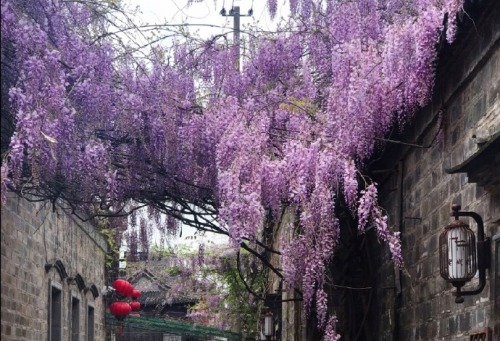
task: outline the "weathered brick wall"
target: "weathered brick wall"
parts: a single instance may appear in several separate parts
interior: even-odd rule
[[[281,287],[281,297],[282,303],[280,304],[281,314],[281,340],[298,341],[305,340],[306,326],[306,321],[303,309],[303,303],[300,299],[300,296],[293,290]],[[282,250],[282,238],[290,240],[293,232],[287,228],[296,218],[294,211],[290,206],[285,211],[278,226],[273,228],[273,250]],[[279,279],[274,274],[270,273],[271,277],[271,293],[279,293],[280,288],[279,283]],[[281,258],[274,254],[270,256],[272,264],[278,269],[282,269]]]
[[[87,304],[94,305],[95,331],[94,341],[104,340],[104,313],[105,307],[101,295],[94,299],[91,292],[80,291],[77,285],[63,281],[55,268],[45,271],[44,265],[57,259],[61,260],[69,277],[80,274],[86,286],[95,285],[100,292],[104,285],[104,257],[106,246],[105,242],[92,226],[80,222],[59,211],[53,212],[50,205],[35,204],[16,197],[10,197],[1,212],[1,340],[48,340],[48,308],[49,282],[54,281],[62,286],[63,311],[62,321],[63,327],[62,340],[70,340],[71,319],[70,315],[72,294],[80,299],[80,341],[87,340],[86,327]]]
[[[268,274],[267,294],[275,297],[276,302],[274,306],[269,306],[265,308],[271,308],[274,315],[279,315],[275,319],[275,324],[278,325],[280,340],[295,341],[305,340],[307,324],[300,297],[294,290],[287,289],[282,280],[270,270]],[[280,220],[271,227],[272,235],[266,236],[272,239],[272,249],[277,250],[282,250],[282,239],[291,239],[293,232],[286,227],[296,219],[295,210],[291,207],[287,207]],[[269,262],[277,269],[282,269],[281,256],[271,253],[269,256]]]
[[[490,138],[500,132],[500,17],[500,2],[489,0],[480,3],[485,10],[474,18],[474,24],[469,23],[454,47],[447,50],[444,63],[440,65],[435,90],[436,95],[431,105],[418,113],[416,122],[399,138],[403,141],[421,145],[425,148],[397,145],[389,146],[384,160],[378,163],[378,179],[382,188],[380,198],[382,206],[387,209],[392,229],[401,230],[405,265],[400,281],[390,262],[384,262],[378,278],[376,317],[383,317],[376,320],[377,340],[468,340],[471,331],[488,326],[494,332],[493,340],[500,340],[500,316],[495,305],[494,283],[500,279],[494,268],[499,268],[497,256],[491,255],[492,266],[487,273],[486,287],[480,295],[466,296],[464,304],[456,304],[452,295],[453,287],[440,277],[439,267],[438,238],[442,228],[450,222],[449,212],[453,203],[461,204],[463,210],[478,212],[485,222],[486,235],[491,237],[500,234],[500,187],[497,182],[484,187],[472,182],[466,173],[448,174],[445,170],[461,164],[478,150],[479,146],[473,137]],[[495,158],[484,160],[490,163],[489,171],[480,176],[499,180],[499,151]],[[468,288],[478,282],[476,278]]]

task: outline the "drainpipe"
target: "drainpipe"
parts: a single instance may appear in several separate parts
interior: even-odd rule
[[[403,203],[404,167],[404,162],[402,158],[398,163],[397,168],[397,199],[396,208],[397,214],[395,227],[400,234],[401,239],[404,231]],[[400,321],[398,311],[402,304],[402,300],[401,275],[401,270],[396,266],[394,267],[395,277],[395,293],[393,309],[394,319],[393,336],[393,340],[398,340],[399,335],[400,331]]]

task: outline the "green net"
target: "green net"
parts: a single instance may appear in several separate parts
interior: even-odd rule
[[[197,325],[176,321],[157,318],[145,317],[137,317],[131,316],[122,321],[117,320],[113,315],[106,313],[106,322],[108,326],[119,325],[122,323],[124,328],[129,329],[139,329],[152,332],[156,332],[203,338],[211,337],[224,338],[227,340],[242,340],[242,335],[238,333],[211,327]]]

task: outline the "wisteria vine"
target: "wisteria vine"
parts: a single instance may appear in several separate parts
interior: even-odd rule
[[[280,250],[286,284],[302,288],[306,312],[315,304],[320,328],[325,331],[325,340],[337,340],[334,316],[328,316],[325,290],[325,268],[334,254],[341,227],[334,203],[343,199],[359,223],[360,232],[373,225],[379,238],[387,244],[395,264],[402,266],[399,234],[389,231],[387,217],[377,202],[377,186],[362,174],[364,164],[374,152],[376,138],[383,137],[394,124],[403,124],[431,98],[437,42],[442,34],[451,42],[462,0],[351,0],[347,1],[289,0],[291,16],[275,34],[251,32],[241,70],[235,70],[235,50],[223,34],[208,40],[175,40],[163,55],[159,45],[142,61],[109,34],[112,11],[106,3],[36,0],[2,0],[1,27],[2,66],[15,70],[10,81],[8,111],[16,125],[1,161],[2,203],[8,189],[32,198],[40,198],[58,202],[76,214],[128,214],[143,205],[201,229],[229,234],[236,248],[243,243],[262,243],[261,238],[264,221],[279,218],[283,209],[290,206],[297,214],[297,222],[286,226],[291,232]],[[268,0],[271,17],[277,12],[278,1]],[[143,246],[147,244],[147,232],[143,228],[137,238]]]

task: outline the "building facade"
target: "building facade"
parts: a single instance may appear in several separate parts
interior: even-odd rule
[[[0,338],[7,341],[11,340],[56,341],[64,340],[79,341],[103,341],[105,337],[105,304],[100,293],[104,286],[106,242],[92,225],[78,221],[58,209],[53,210],[50,204],[35,203],[10,195],[1,211],[1,327]]]
[[[378,317],[371,326],[378,340],[500,340],[500,99],[500,3],[496,1],[481,1],[468,7],[459,27],[457,42],[441,51],[433,102],[416,115],[414,123],[398,136],[398,144],[388,144],[381,160],[372,167],[373,177],[379,182],[381,189],[380,197],[381,205],[387,209],[392,229],[400,231],[405,267],[403,271],[395,270],[386,257],[378,263],[381,269],[376,279],[376,288],[371,314]],[[453,204],[461,205],[462,210],[476,212],[484,222],[485,236],[491,239],[491,254],[485,254],[490,265],[486,272],[485,288],[478,294],[464,297],[464,303],[455,304],[454,287],[440,276],[439,237],[445,226],[451,222],[450,212]],[[477,274],[463,289],[467,290],[478,286]],[[478,228],[473,219],[461,218],[477,233]]]
[[[374,230],[359,235],[353,219],[344,219],[341,236],[343,240],[329,269],[334,286],[327,288],[329,299],[329,311],[338,317],[337,328],[344,341],[367,340],[437,340],[471,340],[500,341],[500,19],[500,3],[496,0],[466,1],[465,14],[461,17],[456,40],[453,45],[440,48],[434,95],[430,104],[415,114],[414,120],[402,131],[387,137],[366,172],[379,186],[379,205],[386,210],[390,229],[401,233],[404,269],[395,268],[386,245],[377,242]],[[455,303],[454,287],[440,276],[439,236],[452,220],[450,216],[453,204],[461,205],[462,211],[471,211],[480,215],[484,223],[485,236],[490,239],[490,247],[485,258],[487,263],[485,286],[480,294],[464,296],[464,303]],[[293,291],[282,291],[280,279],[271,274],[268,297],[278,297],[267,305],[274,313],[275,335],[272,340],[320,340],[322,336],[315,328],[314,316],[306,319]],[[273,226],[273,249],[279,249],[282,230],[279,226]],[[471,290],[479,285],[478,274],[462,289]],[[473,219],[461,218],[477,234],[478,227]],[[279,257],[271,255],[270,262],[279,268]],[[284,214],[285,220],[293,219],[292,214]]]

